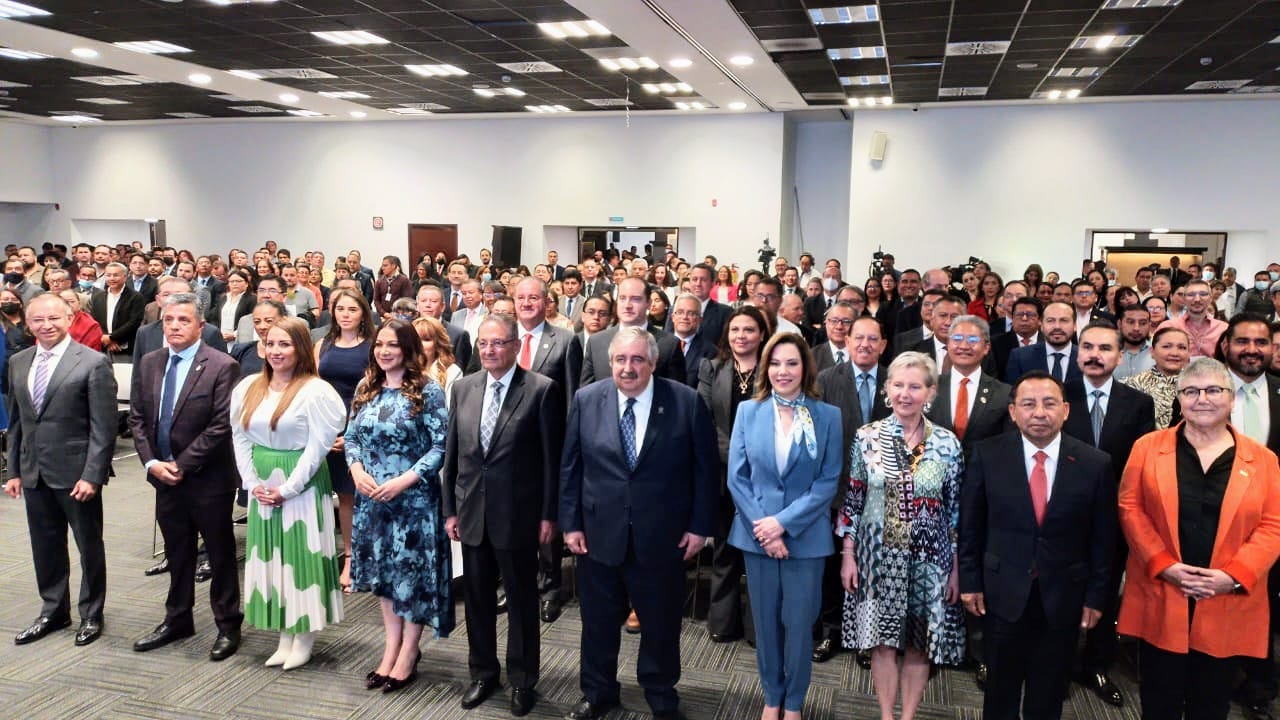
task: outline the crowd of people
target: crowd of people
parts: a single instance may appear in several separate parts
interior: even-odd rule
[[[609,248],[564,266],[554,251],[532,269],[500,267],[486,248],[472,259],[428,253],[407,272],[394,254],[368,269],[357,250],[329,265],[320,251],[296,258],[270,241],[263,249],[197,256],[181,249],[129,247],[8,247],[0,303],[9,448],[6,494],[24,498],[41,609],[15,643],[32,643],[71,625],[67,529],[81,552],[78,646],[103,635],[106,577],[102,500],[118,435],[130,435],[155,498],[170,584],[163,621],[132,646],[142,653],[194,635],[195,582],[206,580],[217,631],[209,659],[220,662],[239,651],[243,623],[280,635],[265,665],[291,670],[310,662],[317,633],[343,620],[344,596],[365,591],[379,598],[386,645],[366,676],[366,688],[394,694],[416,681],[424,630],[441,639],[455,630],[455,588],[461,587],[469,655],[463,709],[483,704],[502,687],[496,616],[508,614],[505,668],[512,716],[527,715],[538,702],[540,623],[556,622],[567,600],[565,551],[573,555],[581,620],[580,699],[565,714],[575,720],[602,717],[620,704],[620,632],[641,633],[635,676],[655,718],[680,717],[680,642],[690,563],[705,551],[711,564],[706,629],[713,643],[750,642],[755,649],[767,720],[800,720],[813,666],[847,650],[870,671],[882,718],[914,718],[936,666],[969,668],[983,691],[985,718],[1058,718],[1073,679],[1115,707],[1126,702],[1112,675],[1122,635],[1136,640],[1143,717],[1225,718],[1234,698],[1252,718],[1270,718],[1278,684],[1271,628],[1280,590],[1280,262],[1259,270],[1247,289],[1220,263],[1140,267],[1131,279],[1089,259],[1071,282],[1034,264],[1007,282],[984,261],[958,269],[899,270],[888,253],[863,283],[847,284],[840,261],[777,258],[772,272]],[[114,365],[131,364],[127,420],[119,421]],[[247,510],[244,566],[238,564],[233,508]]]

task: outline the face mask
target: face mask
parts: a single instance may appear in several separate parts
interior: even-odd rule
[[[1109,279],[1107,283],[1108,286],[1113,286],[1117,285],[1117,281],[1113,279]]]
[[[828,292],[835,292],[839,286],[839,281],[834,278],[824,278],[822,282],[823,288]]]
[[[21,312],[21,304],[16,302],[5,303],[0,304],[0,312],[7,314],[15,314]]]
[[[1269,272],[1269,276],[1272,283],[1280,280],[1280,272],[1276,272],[1272,271],[1274,272]]]
[[[15,272],[6,272],[4,275],[4,281],[9,284],[14,285],[20,284],[25,279],[25,275],[23,273]]]
[[[1202,279],[1207,282],[1207,281],[1211,281],[1215,278],[1215,273],[1211,270],[1204,270],[1202,273]]]
[[[94,287],[94,283],[90,281],[83,280],[79,280],[77,283],[77,287],[82,291],[89,291]]]
[[[1255,281],[1254,286],[1255,289],[1260,292],[1266,292],[1270,284],[1266,281]]]
[[[489,273],[485,273],[481,275],[481,280],[485,282],[489,282],[492,278],[492,275]]]

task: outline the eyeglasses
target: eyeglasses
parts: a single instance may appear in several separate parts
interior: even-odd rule
[[[680,309],[672,311],[673,317],[700,317],[700,313],[698,311],[686,309]]]
[[[1074,292],[1074,296],[1082,298],[1094,295],[1096,291],[1090,290],[1082,290]]]
[[[500,349],[507,345],[518,341],[514,338],[511,339],[490,341],[482,340],[477,341],[476,345],[477,349],[482,351],[491,347],[496,349]]]
[[[957,343],[966,343],[970,345],[976,345],[983,342],[983,337],[976,335],[972,335],[954,334],[949,337],[950,341]]]
[[[854,319],[844,318],[836,318],[827,318],[825,323],[838,327],[850,327],[854,324]]]
[[[1210,386],[1206,387],[1190,387],[1179,389],[1178,393],[1184,400],[1193,400],[1198,399],[1202,393],[1210,399],[1218,399],[1226,393],[1230,392],[1230,388],[1219,386]]]
[[[771,294],[757,293],[753,295],[753,299],[757,302],[771,302],[778,299],[780,296],[776,294]]]
[[[1037,313],[1033,311],[1020,311],[1012,314],[1013,317],[1017,319],[1026,320],[1034,319],[1038,317]]]
[[[851,336],[847,339],[855,344],[859,344],[866,342],[874,344],[881,341],[881,337],[878,335],[864,335],[860,334]]]

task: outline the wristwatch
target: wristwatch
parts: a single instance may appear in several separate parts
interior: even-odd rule
[[[1244,586],[1238,581],[1233,583],[1232,594],[1244,594],[1245,592]]]

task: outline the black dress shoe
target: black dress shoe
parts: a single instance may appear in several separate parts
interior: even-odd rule
[[[742,634],[726,634],[712,633],[708,636],[713,643],[726,643],[735,642],[743,638]]]
[[[461,708],[469,710],[481,704],[501,686],[497,678],[489,680],[479,680],[473,681],[466,692],[463,696],[461,702]]]
[[[975,670],[975,681],[979,690],[985,691],[985,687],[988,674],[988,666],[982,662],[977,662]]]
[[[612,709],[618,706],[618,702],[600,703],[593,703],[584,697],[573,707],[565,717],[569,720],[594,720],[603,716]]]
[[[687,720],[686,715],[678,709],[674,710],[666,711],[657,711],[653,712],[653,718],[656,720]]]
[[[1122,707],[1124,703],[1122,695],[1118,687],[1114,684],[1105,672],[1088,673],[1080,679],[1081,684],[1089,688],[1104,702],[1113,706]]]
[[[200,583],[206,582],[210,580],[212,576],[212,570],[211,565],[207,559],[205,559],[200,561],[197,565],[194,576],[195,582]]]
[[[540,604],[540,618],[542,622],[551,623],[558,619],[561,614],[563,605],[558,596],[553,595],[542,600]]]
[[[240,645],[240,631],[236,629],[228,631],[220,631],[211,649],[209,656],[211,661],[222,661],[236,653]]]
[[[830,638],[824,638],[815,645],[812,654],[812,660],[816,663],[824,663],[833,657],[836,653],[836,649],[834,641]]]
[[[38,640],[55,631],[68,627],[71,622],[69,617],[58,619],[42,616],[34,620],[32,624],[15,636],[14,641],[16,645],[24,645]]]
[[[133,645],[133,650],[137,652],[144,652],[159,648],[178,640],[195,635],[194,629],[189,627],[181,628],[165,623],[161,623],[150,633],[136,641]]]
[[[169,570],[169,563],[167,557],[165,557],[158,563],[144,570],[144,575],[149,577],[167,573]]]
[[[864,669],[869,670],[872,664],[872,656],[870,650],[859,650],[856,654],[856,661],[859,666]]]
[[[496,609],[496,614],[505,614],[508,610],[508,600],[507,596],[504,592],[498,596],[495,611]]]
[[[516,717],[522,717],[528,714],[532,709],[536,702],[537,694],[535,690],[531,688],[514,688],[512,692],[510,713]]]
[[[75,646],[85,646],[91,644],[101,636],[103,628],[103,622],[101,618],[91,618],[82,620],[75,637]]]

